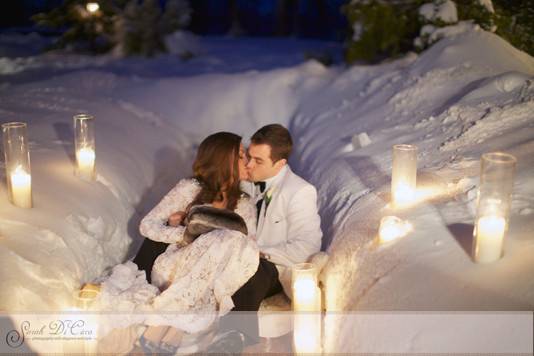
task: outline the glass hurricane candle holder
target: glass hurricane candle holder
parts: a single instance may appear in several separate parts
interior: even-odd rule
[[[95,167],[96,156],[95,151],[95,121],[93,116],[85,114],[74,115],[75,150],[76,160],[76,167],[75,171],[76,175],[85,180],[91,181],[95,179],[96,172]]]
[[[417,160],[417,147],[413,145],[401,144],[393,146],[392,174],[391,189],[391,197],[393,207],[400,208],[410,205],[415,201],[416,195]]]
[[[9,122],[2,125],[3,142],[4,148],[6,175],[9,201],[17,207],[26,208],[32,208],[31,172],[27,133],[27,124],[22,122]]]
[[[516,164],[517,161],[515,157],[509,154],[497,152],[482,154],[481,162],[480,181],[477,202],[477,210],[473,236],[474,234],[473,247],[473,257],[476,263],[488,263],[493,262],[501,258],[504,252],[504,248],[505,236],[508,229],[511,204],[511,198],[513,187]]]
[[[292,275],[293,311],[316,311],[320,310],[320,295],[318,285],[317,267],[310,263],[301,263],[293,266]]]
[[[93,355],[97,354],[98,344],[98,315],[95,311],[95,302],[100,292],[98,288],[90,288],[84,287],[83,289],[74,291],[72,295],[73,299],[72,304],[66,311],[65,317],[71,322],[72,328],[67,328],[64,334],[63,351],[66,354],[88,354]],[[94,285],[89,286],[94,287]]]
[[[296,354],[320,353],[322,348],[322,341],[321,337],[322,333],[321,300],[321,292],[318,286],[318,272],[316,266],[310,263],[301,263],[293,266],[292,271],[292,299],[294,315],[294,329],[293,338],[294,350]]]

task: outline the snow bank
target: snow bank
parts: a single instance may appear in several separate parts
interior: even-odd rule
[[[482,311],[531,310],[534,306],[534,283],[532,278],[534,243],[532,216],[534,203],[534,84],[534,60],[491,33],[478,30],[443,39],[418,57],[411,55],[396,62],[370,67],[353,67],[328,84],[321,92],[303,98],[293,126],[299,139],[297,169],[320,188],[319,200],[326,238],[324,244],[331,256],[322,276],[325,286],[327,310],[358,311]],[[479,162],[481,153],[499,150],[515,154],[519,162],[514,190],[511,224],[504,258],[492,265],[476,265],[470,259]],[[430,193],[426,200],[405,211],[393,211],[388,207],[392,144],[411,143],[419,147],[418,187]],[[410,222],[415,229],[409,235],[392,244],[378,247],[376,241],[380,218],[386,215],[396,215]],[[358,350],[358,341],[349,330],[340,329],[342,323],[334,323],[326,346],[335,350]],[[373,143],[359,148],[351,144],[354,136],[363,131],[367,133]],[[411,350],[408,342],[404,350]]]
[[[408,57],[397,62],[369,68],[355,67],[340,77],[319,95],[306,98],[296,122],[302,124],[299,167],[312,182],[320,187],[321,211],[327,236],[334,238],[326,243],[332,256],[324,274],[328,309],[337,310],[531,310],[534,304],[534,284],[529,274],[534,265],[532,232],[534,227],[527,217],[534,202],[533,168],[534,112],[533,88],[534,60],[494,35],[483,31],[475,31],[442,40],[418,58]],[[519,161],[514,197],[512,222],[505,258],[490,266],[475,265],[469,257],[479,158],[483,152],[503,150],[516,155]],[[387,208],[391,163],[391,146],[396,143],[415,143],[420,148],[418,185],[434,189],[438,195],[432,200],[397,214],[413,223],[414,231],[407,237],[389,247],[377,247],[374,243],[380,217],[393,213]],[[353,134],[366,131],[372,141],[371,145],[357,149],[347,146]]]

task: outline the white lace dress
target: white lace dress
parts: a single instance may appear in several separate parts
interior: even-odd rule
[[[189,245],[181,244],[185,228],[165,226],[165,222],[172,213],[185,210],[189,203],[193,201],[200,189],[199,183],[193,179],[182,179],[141,222],[140,227],[141,234],[153,240],[170,243],[166,251],[157,258],[152,269],[152,285],[146,281],[144,271],[140,271],[132,261],[114,267],[110,276],[101,280],[101,291],[98,301],[100,310],[107,310],[121,313],[107,321],[101,330],[104,334],[112,328],[119,328],[140,323],[151,325],[170,325],[190,333],[201,331],[207,328],[220,316],[228,312],[234,306],[231,297],[256,271],[259,263],[259,250],[255,242],[256,220],[256,209],[250,198],[242,197],[239,201],[235,211],[246,221],[248,236],[234,230],[218,229],[202,235]]]

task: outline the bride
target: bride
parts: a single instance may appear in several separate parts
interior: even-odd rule
[[[110,275],[100,280],[100,293],[96,304],[101,311],[121,312],[120,317],[110,318],[100,328],[101,336],[115,328],[124,328],[134,324],[161,326],[170,326],[191,334],[207,329],[220,316],[231,310],[234,306],[231,297],[256,272],[259,261],[259,251],[255,241],[256,221],[256,208],[249,197],[240,190],[240,181],[246,179],[246,156],[240,136],[225,131],[209,135],[200,145],[193,166],[193,178],[183,179],[141,220],[140,233],[152,240],[169,244],[165,251],[155,261],[151,271],[151,283],[148,283],[144,271],[138,269],[137,265],[129,261],[114,267]],[[201,235],[190,244],[185,241],[184,234],[186,230],[183,220],[189,209],[198,205],[205,205],[233,211],[243,218],[247,226],[248,237],[241,232],[227,229],[216,229]]]

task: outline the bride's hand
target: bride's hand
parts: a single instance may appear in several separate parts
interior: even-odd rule
[[[180,211],[170,215],[168,219],[168,225],[174,227],[179,227],[185,217],[185,212],[181,211]]]

